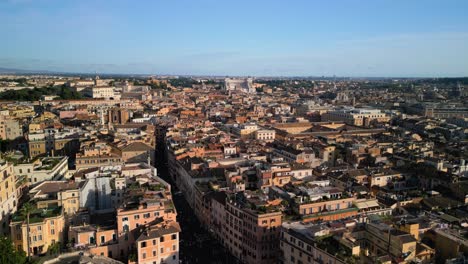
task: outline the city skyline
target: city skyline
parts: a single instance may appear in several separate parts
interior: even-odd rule
[[[106,264],[350,264],[465,263],[468,258],[468,25],[467,0],[141,0],[0,0],[0,231],[0,264],[71,263]]]
[[[252,3],[245,1],[233,1],[220,3],[213,1],[144,2],[134,5],[129,1],[99,1],[95,3],[90,1],[20,0],[11,0],[0,2],[1,29],[8,38],[0,44],[0,67],[29,70],[84,73],[201,75],[278,76],[331,76],[370,77],[455,77],[468,75],[468,32],[467,27],[468,19],[463,12],[468,4],[462,1],[351,1],[343,2],[293,1],[286,5],[278,1],[256,1]]]

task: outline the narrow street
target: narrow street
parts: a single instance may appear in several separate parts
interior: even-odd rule
[[[156,166],[158,170],[158,175],[172,185],[173,200],[178,214],[177,219],[181,227],[182,231],[180,235],[180,257],[181,263],[188,264],[194,264],[198,263],[202,264],[219,264],[223,263],[230,264],[234,264],[239,263],[218,241],[213,238],[209,232],[202,228],[197,218],[182,194],[176,194],[178,190],[174,183],[170,178],[166,159],[165,161],[164,148],[165,146],[163,142],[158,142],[158,146],[156,162]]]

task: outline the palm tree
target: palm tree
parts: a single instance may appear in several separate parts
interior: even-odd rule
[[[30,231],[29,233],[30,227],[29,228],[30,220],[30,215],[31,213],[34,209],[33,205],[30,203],[28,202],[24,204],[21,209],[21,213],[25,218],[26,216],[27,232],[27,253],[28,261],[30,258]]]

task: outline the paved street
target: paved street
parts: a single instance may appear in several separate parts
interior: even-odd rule
[[[222,263],[231,264],[239,263],[223,246],[208,233],[205,229],[201,228],[200,224],[193,211],[182,194],[173,195],[173,200],[178,213],[177,220],[182,228],[182,231],[180,235],[180,259],[182,263],[192,264],[199,263],[208,264],[206,263],[218,264]],[[161,148],[163,148],[162,143],[159,144],[157,163],[156,166],[158,169],[158,175],[171,184],[172,188],[173,194],[177,192],[177,188],[170,178],[167,166]]]

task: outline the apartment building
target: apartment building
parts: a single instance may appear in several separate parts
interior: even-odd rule
[[[76,80],[72,80],[67,82],[68,86],[71,87],[80,87],[93,86],[95,83],[95,81],[91,79],[80,79]]]
[[[116,93],[114,89],[114,87],[102,86],[98,86],[100,87],[94,87],[86,88],[86,89],[82,91],[85,95],[94,99],[118,99],[120,98],[120,94]]]
[[[9,106],[9,114],[11,117],[18,118],[27,118],[34,117],[35,113],[34,108],[32,104],[28,105],[13,105]]]
[[[275,134],[276,134],[275,130],[270,130],[262,129],[254,132],[255,134],[255,139],[258,140],[268,142],[273,142],[275,139]]]
[[[10,225],[11,234],[11,238],[18,250],[23,250],[24,252],[28,252],[27,240],[29,236],[30,244],[29,252],[33,255],[45,254],[50,246],[56,243],[64,241],[64,234],[65,220],[62,207],[55,207],[53,208],[35,208],[29,218],[29,232],[28,230],[26,217],[17,212],[12,218]]]
[[[16,188],[16,177],[13,168],[13,164],[0,160],[0,235],[8,235],[10,217],[17,211],[18,201],[18,196]]]
[[[270,164],[265,163],[256,168],[257,180],[258,178],[257,187],[260,189],[264,189],[273,186],[283,186],[290,182],[292,177],[291,168],[288,163],[284,163]]]
[[[65,179],[69,177],[68,162],[68,156],[58,156],[56,157],[43,157],[37,158],[33,161],[29,163],[20,163],[15,165],[14,168],[15,174],[19,176],[23,176],[27,177],[29,184],[36,185],[44,181],[57,180]]]
[[[40,155],[60,155],[75,156],[76,152],[78,151],[80,146],[81,136],[79,131],[59,131],[56,129],[48,129],[42,130],[42,129],[35,133],[31,133],[27,134],[28,146],[29,152],[29,156],[32,158],[36,157]]]
[[[280,247],[281,255],[279,259],[281,264],[299,264],[314,263],[341,264],[350,263],[345,260],[352,258],[352,252],[337,241],[336,241],[331,237],[326,238],[329,240],[332,239],[331,243],[335,244],[334,248],[327,249],[327,245],[324,243],[320,243],[318,238],[327,236],[330,233],[310,225],[305,225],[298,222],[293,222],[291,223],[284,223],[281,229],[280,242]],[[359,245],[354,253],[359,254]],[[339,251],[340,255],[337,254]]]
[[[417,241],[415,237],[409,233],[405,232],[383,223],[368,223],[365,227],[365,233],[364,238],[367,251],[366,258],[376,261],[383,256],[388,255],[392,258],[399,258],[408,261],[414,259],[417,253]]]
[[[225,212],[226,202],[227,196],[225,192],[215,192],[211,195],[211,199],[210,218],[209,216],[210,221],[209,225],[213,232],[212,232],[216,239],[222,242],[224,229],[224,224],[226,216],[226,210]]]
[[[150,162],[151,165],[155,158],[155,149],[152,147],[142,142],[133,142],[128,144],[127,144],[119,148],[119,152],[121,156],[123,161],[127,163],[144,162]]]
[[[48,208],[52,207],[56,205],[63,207],[64,213],[69,214],[74,214],[79,210],[80,206],[79,198],[80,192],[79,187],[79,183],[74,182],[60,181],[44,181],[29,191],[29,193],[34,201],[35,200],[37,204],[37,208]]]
[[[75,247],[87,249],[90,253],[98,255],[120,259],[127,259],[131,263],[178,263],[179,259],[178,235],[180,228],[176,221],[176,211],[172,201],[170,185],[156,176],[156,169],[145,163],[129,165],[112,171],[102,171],[97,168],[80,171],[77,175],[82,175],[87,179],[79,184],[80,209],[73,218],[73,223],[70,228],[69,236]],[[153,240],[161,239],[153,245]],[[108,185],[112,181],[112,186]]]
[[[293,163],[306,163],[310,164],[315,167],[316,166],[320,165],[320,161],[315,155],[314,151],[311,149],[297,149],[290,146],[287,146],[279,144],[275,144],[274,147],[274,154],[275,156],[283,158],[285,161]]]
[[[14,140],[18,138],[23,136],[23,130],[21,125],[19,121],[9,116],[4,115],[0,115],[0,139],[5,140]]]
[[[246,263],[265,264],[274,262],[278,256],[279,243],[278,245],[279,232],[282,221],[282,213],[273,207],[265,206],[260,206],[256,210],[252,205],[244,204],[238,200],[228,200],[225,207],[224,229],[222,233],[222,242],[229,251],[237,258]]]
[[[112,258],[119,258],[123,257],[123,254],[119,255],[118,233],[115,227],[115,217],[112,213],[110,214],[86,215],[86,213],[79,216],[83,217],[84,215],[88,222],[76,223],[70,227],[68,237],[72,244],[77,248],[84,248],[88,249],[90,253],[99,256],[104,256]],[[91,222],[89,218],[93,218]]]
[[[328,221],[339,220],[345,218],[352,217],[357,215],[358,209],[353,204],[356,198],[343,191],[344,190],[332,186],[328,186],[328,181],[323,183],[317,183],[320,185],[311,187],[302,184],[296,185],[288,184],[281,189],[275,188],[271,190],[271,196],[280,198],[288,201],[296,213],[302,216],[303,221],[307,222],[316,221]]]
[[[468,117],[468,108],[462,105],[452,104],[430,103],[423,103],[425,104],[420,104],[413,107],[414,110],[419,114],[427,117],[438,118],[454,118],[452,117],[464,118]]]
[[[465,256],[468,252],[468,242],[466,238],[461,236],[457,231],[442,227],[431,230],[426,234],[429,239],[435,244],[435,248],[438,255],[441,260],[445,260],[450,259],[457,258],[461,256]]]
[[[368,126],[373,123],[385,123],[389,121],[390,117],[386,114],[377,109],[357,108],[344,108],[328,112],[322,115],[322,121],[328,122],[332,122],[337,121],[344,122],[349,125],[360,126]]]
[[[396,181],[399,179],[403,178],[403,176],[400,172],[392,170],[382,170],[378,171],[373,171],[371,172],[369,177],[368,178],[369,186],[375,186],[384,187],[388,185],[388,184]]]
[[[84,142],[81,146],[80,151],[76,155],[76,167],[77,171],[89,168],[100,167],[109,167],[113,168],[122,166],[123,162],[120,154],[118,150],[114,147],[105,142]]]
[[[329,200],[323,200],[311,202],[306,202],[298,205],[297,209],[299,213],[303,216],[304,221],[316,221],[321,220],[326,221],[330,221],[342,219],[352,217],[357,215],[358,209],[353,206],[354,197],[349,198],[345,198],[341,199],[337,198],[333,198]]]
[[[164,222],[148,226],[141,234],[136,241],[138,255],[137,264],[179,264],[179,234],[181,231],[179,224],[173,221],[164,221]]]
[[[176,216],[177,214],[170,195],[164,191],[153,191],[149,190],[128,188],[129,192],[126,193],[127,198],[131,199],[123,203],[122,206],[117,209],[116,215],[117,229],[119,236],[119,244],[133,244],[138,238],[137,234],[134,231],[140,228],[148,225],[157,219],[163,219],[169,221],[176,221]],[[130,253],[128,248],[123,250],[123,255],[127,255]]]

